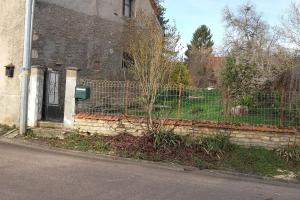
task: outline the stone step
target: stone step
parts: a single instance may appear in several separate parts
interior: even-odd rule
[[[34,128],[36,129],[32,129],[33,134],[39,136],[37,137],[50,138],[57,138],[64,139],[65,135],[66,135],[67,131],[62,129],[46,128]]]
[[[38,123],[38,127],[41,128],[48,128],[59,129],[63,129],[64,127],[63,123],[56,122],[44,121],[39,121]]]

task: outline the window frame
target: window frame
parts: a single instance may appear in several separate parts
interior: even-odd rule
[[[126,17],[131,18],[132,16],[133,2],[133,0],[123,0],[123,16]],[[129,12],[127,16],[126,10],[128,7],[129,11]]]

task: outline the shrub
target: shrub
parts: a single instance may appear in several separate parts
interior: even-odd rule
[[[175,85],[179,85],[181,84],[187,86],[190,84],[190,80],[188,67],[187,67],[185,63],[179,62],[177,62],[172,72],[171,73],[171,78],[170,76],[171,82],[171,83]]]
[[[170,147],[177,147],[182,145],[183,144],[183,140],[182,136],[180,136],[171,131],[163,130],[162,130],[157,133],[152,134],[153,144],[155,148],[162,148],[166,149]]]

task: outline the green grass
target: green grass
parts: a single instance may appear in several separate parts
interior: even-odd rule
[[[63,140],[56,138],[41,138],[36,135],[32,134],[29,131],[29,134],[25,137],[29,139],[40,140],[46,142],[52,146],[67,149],[86,152],[89,151],[95,152],[104,153],[111,151],[111,147],[102,140],[102,137],[98,136],[83,136],[77,133],[69,133],[67,137]]]
[[[240,116],[225,116],[224,111],[224,107],[222,101],[222,97],[221,93],[217,91],[199,90],[191,90],[193,91],[188,91],[186,95],[181,98],[180,112],[180,116],[178,116],[178,98],[176,94],[172,94],[172,92],[164,91],[159,94],[155,105],[159,108],[154,110],[153,115],[154,117],[158,117],[176,119],[180,118],[180,119],[201,121],[226,122],[234,124],[251,124],[264,125],[262,124],[280,126],[280,121],[278,111],[278,105],[258,105],[251,108],[250,106],[250,112],[248,115]],[[129,114],[139,116],[146,116],[146,114],[139,109],[132,107],[134,108],[129,108]],[[296,123],[292,118],[292,115],[283,122],[285,126],[290,126]],[[190,96],[194,97],[198,97],[200,99],[189,99]]]
[[[240,172],[254,174],[262,176],[273,176],[278,175],[278,169],[289,170],[289,166],[288,166],[287,162],[278,156],[273,151],[261,148],[248,148],[237,146],[234,151],[227,154],[222,165],[229,168],[236,170]]]
[[[63,144],[65,148],[74,150],[85,151],[105,152],[109,152],[111,150],[110,146],[103,141],[101,137],[97,136],[93,136],[87,137],[82,136],[76,133],[72,133],[67,137],[66,138]]]

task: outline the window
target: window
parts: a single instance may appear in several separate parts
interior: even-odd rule
[[[130,65],[131,67],[134,63],[133,57],[129,54],[125,52],[123,54],[122,68],[126,68],[126,69],[130,68]]]
[[[132,8],[132,4],[133,0],[123,0],[123,15],[126,17],[131,17]]]

